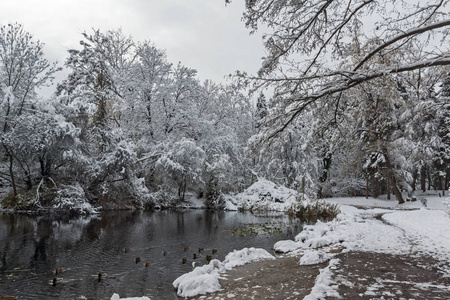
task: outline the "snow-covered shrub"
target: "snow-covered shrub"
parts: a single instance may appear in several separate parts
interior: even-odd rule
[[[264,179],[260,179],[244,191],[236,195],[235,198],[236,203],[234,203],[240,210],[257,211],[286,211],[297,202],[297,197],[298,193],[294,190],[287,188],[283,186],[279,186],[272,182]]]
[[[175,206],[180,200],[175,190],[169,187],[171,186],[164,184],[160,186],[156,192],[150,194],[153,202],[155,206],[155,208],[167,208]]]
[[[329,220],[335,218],[340,212],[337,204],[332,204],[322,200],[315,200],[313,201],[300,201],[296,203],[290,207],[288,213],[294,215],[302,220],[309,221],[314,221],[320,219],[325,219]]]
[[[55,198],[53,202],[53,207],[57,209],[69,210],[77,213],[82,214],[98,213],[97,209],[92,206],[88,201],[85,194],[84,189],[77,183],[73,185],[65,186],[58,190]]]

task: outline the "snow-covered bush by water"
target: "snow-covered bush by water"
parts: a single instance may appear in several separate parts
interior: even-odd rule
[[[97,209],[92,206],[87,200],[85,193],[82,187],[78,184],[73,184],[75,185],[65,186],[59,189],[55,198],[54,201],[53,207],[57,209],[62,209],[67,210],[74,211],[81,214],[92,213],[97,213]]]
[[[304,194],[299,193],[292,189],[287,188],[283,186],[279,186],[269,180],[260,179],[243,192],[238,194],[233,198],[226,199],[232,203],[227,205],[227,207],[234,207],[240,210],[257,211],[279,211],[289,213],[305,220],[328,219],[334,218],[339,212],[338,206],[321,200],[311,200]]]
[[[286,211],[291,207],[298,203],[297,197],[298,193],[294,190],[282,186],[278,186],[274,183],[268,180],[260,179],[241,193],[237,194],[233,199],[230,199],[239,210],[258,211]]]

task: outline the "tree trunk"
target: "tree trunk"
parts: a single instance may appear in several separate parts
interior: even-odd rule
[[[399,189],[397,185],[396,179],[395,176],[395,172],[392,165],[391,165],[389,157],[387,153],[387,149],[384,150],[384,155],[388,174],[387,178],[389,178],[391,183],[390,186],[398,202],[398,204],[402,204],[405,202]]]
[[[392,182],[391,186],[394,194],[398,202],[398,204],[402,204],[405,203],[405,202],[400,191],[397,186],[395,176],[392,171],[391,176],[391,182]]]
[[[14,197],[17,197],[17,188],[15,182],[15,178],[13,170],[13,156],[10,154],[8,154],[10,162],[9,166],[9,170],[13,192]]]
[[[366,185],[365,196],[367,200],[368,198],[369,183],[369,177],[367,174],[366,179]]]
[[[411,185],[413,194],[416,190],[416,185],[418,174],[418,170],[419,169],[415,168],[413,174],[412,179],[412,183]]]
[[[387,200],[391,200],[391,196],[390,181],[389,171],[387,171],[386,178],[386,186]]]
[[[445,196],[445,190],[446,192],[445,185],[445,176],[440,176],[441,181],[442,195],[443,196]]]
[[[422,192],[426,192],[426,168],[424,164],[421,168],[421,186]]]
[[[450,189],[449,188],[450,172],[450,167],[448,167],[446,171],[445,187],[446,190]]]

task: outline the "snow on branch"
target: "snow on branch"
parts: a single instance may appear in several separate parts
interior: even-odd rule
[[[309,105],[318,100],[329,96],[349,90],[361,84],[389,74],[395,74],[426,68],[438,66],[446,66],[450,65],[450,55],[444,55],[431,59],[420,61],[414,63],[398,66],[392,66],[366,73],[342,71],[333,72],[334,75],[344,77],[344,79],[334,81],[332,80],[321,89],[314,93],[305,95],[293,100],[293,104],[286,113],[287,120],[285,121],[268,136],[269,140],[286,129],[288,125],[292,123]],[[330,75],[324,74],[325,77]]]
[[[364,57],[361,61],[352,71],[357,71],[365,63],[372,57],[383,49],[405,38],[417,35],[450,25],[450,20],[445,20],[445,21],[434,23],[427,26],[422,27],[410,30],[398,35],[387,41],[372,51]]]

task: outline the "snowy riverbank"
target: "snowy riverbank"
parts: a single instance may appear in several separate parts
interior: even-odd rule
[[[416,256],[425,256],[433,258],[440,263],[435,266],[442,276],[450,276],[450,232],[446,229],[450,228],[450,217],[446,211],[445,199],[435,195],[426,195],[427,207],[420,201],[406,203],[398,206],[395,201],[391,200],[356,198],[341,198],[329,199],[330,202],[340,204],[341,212],[335,220],[325,223],[319,222],[314,225],[305,226],[304,230],[298,234],[294,240],[280,241],[273,246],[278,252],[300,256],[299,265],[309,265],[328,261],[328,266],[321,271],[311,292],[305,299],[319,299],[325,296],[338,296],[337,285],[333,276],[334,270],[339,269],[340,260],[335,258],[337,250],[341,252],[348,252],[357,251]],[[197,285],[191,285],[188,281],[195,282],[196,270],[183,276],[184,285],[182,290],[178,290],[179,296],[193,296],[207,293],[212,291]],[[215,278],[219,278],[222,274],[218,271]],[[173,286],[178,287],[180,282],[176,281]],[[189,286],[195,287],[195,293],[193,289],[189,290]],[[215,291],[220,290],[220,286],[216,286]],[[356,205],[364,208],[358,208],[350,205]]]

